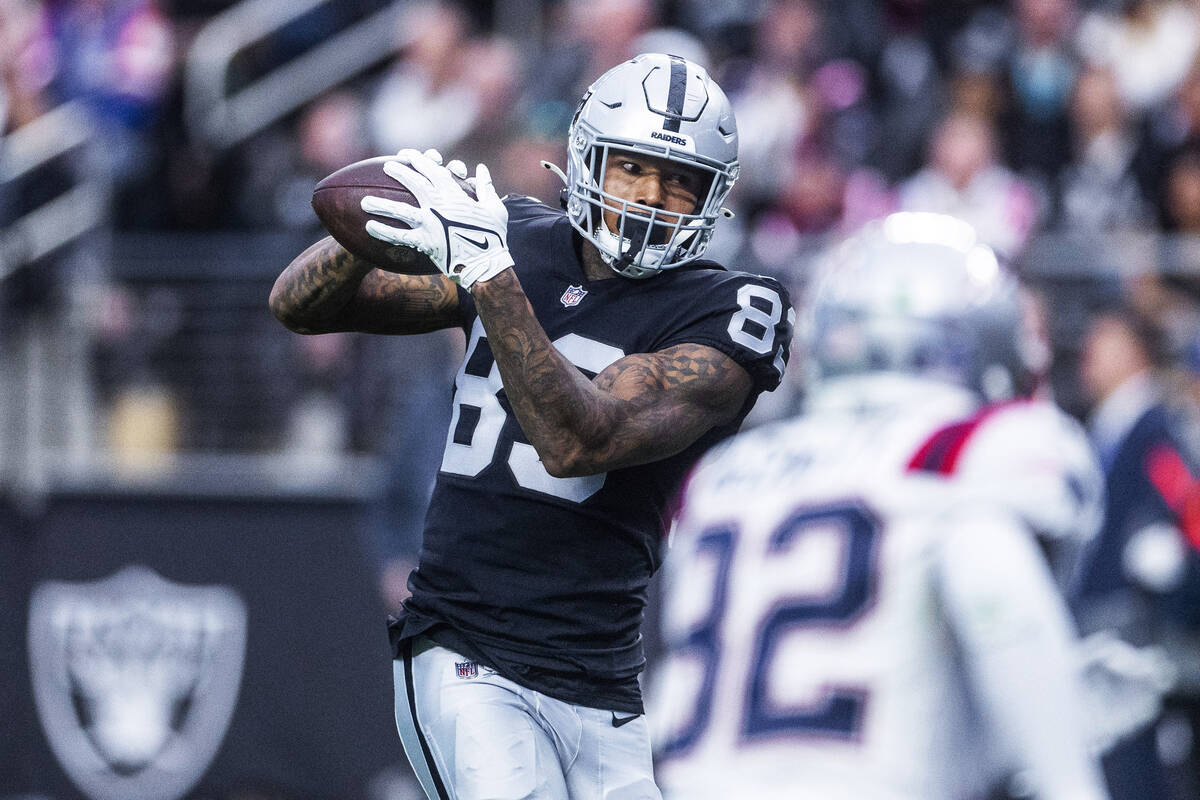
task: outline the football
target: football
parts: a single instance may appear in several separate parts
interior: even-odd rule
[[[408,228],[406,224],[394,219],[364,212],[360,204],[363,197],[370,195],[419,206],[417,199],[403,184],[385,173],[382,166],[395,156],[380,156],[356,162],[339,169],[323,179],[313,188],[312,205],[323,226],[337,242],[354,255],[371,262],[383,270],[416,275],[439,273],[430,258],[414,249],[387,243],[370,236],[365,229],[366,222],[371,218],[393,227]],[[465,180],[456,178],[472,198],[476,196]]]

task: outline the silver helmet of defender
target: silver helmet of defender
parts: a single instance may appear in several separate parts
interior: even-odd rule
[[[642,279],[701,257],[710,241],[723,204],[738,174],[738,138],[733,111],[723,91],[701,66],[678,56],[652,53],[639,55],[609,70],[592,84],[581,102],[569,129],[567,183],[567,213],[573,227],[597,247],[604,260],[623,276]],[[604,174],[613,151],[624,151],[671,160],[703,174],[701,197],[693,214],[664,214],[663,210],[617,197],[604,189]],[[618,229],[612,231],[603,219],[606,209],[616,214]]]
[[[1025,393],[1031,376],[1038,367],[1024,321],[1022,300],[1016,279],[1000,264],[991,248],[978,240],[974,227],[957,218],[933,213],[902,212],[867,226],[833,250],[818,266],[807,322],[810,377],[818,382],[840,376],[889,371],[941,379],[973,389],[990,402]]]

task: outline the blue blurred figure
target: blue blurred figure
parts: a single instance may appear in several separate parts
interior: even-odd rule
[[[1200,530],[1199,505],[1191,502],[1196,484],[1156,369],[1163,361],[1162,338],[1156,328],[1129,307],[1111,307],[1093,314],[1084,337],[1080,375],[1083,386],[1095,404],[1089,417],[1089,428],[1106,474],[1107,510],[1099,536],[1084,555],[1071,596],[1082,633],[1114,628],[1124,639],[1136,645],[1162,644],[1174,631],[1192,629],[1200,625]],[[1172,797],[1153,725],[1111,750],[1103,761],[1113,800],[1153,800]]]

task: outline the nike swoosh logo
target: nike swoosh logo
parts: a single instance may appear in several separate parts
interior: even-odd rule
[[[458,232],[458,236],[465,241],[477,247],[482,250],[488,249],[490,245],[487,239],[485,238],[479,241],[474,240]]]
[[[636,719],[641,715],[636,714],[634,715],[622,718],[617,716],[615,712],[612,712],[612,725],[614,728],[618,728]]]

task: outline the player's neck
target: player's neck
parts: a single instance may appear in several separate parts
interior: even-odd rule
[[[603,260],[598,249],[589,242],[581,240],[579,250],[578,250],[583,269],[584,275],[588,281],[604,280],[617,277],[617,273]]]

